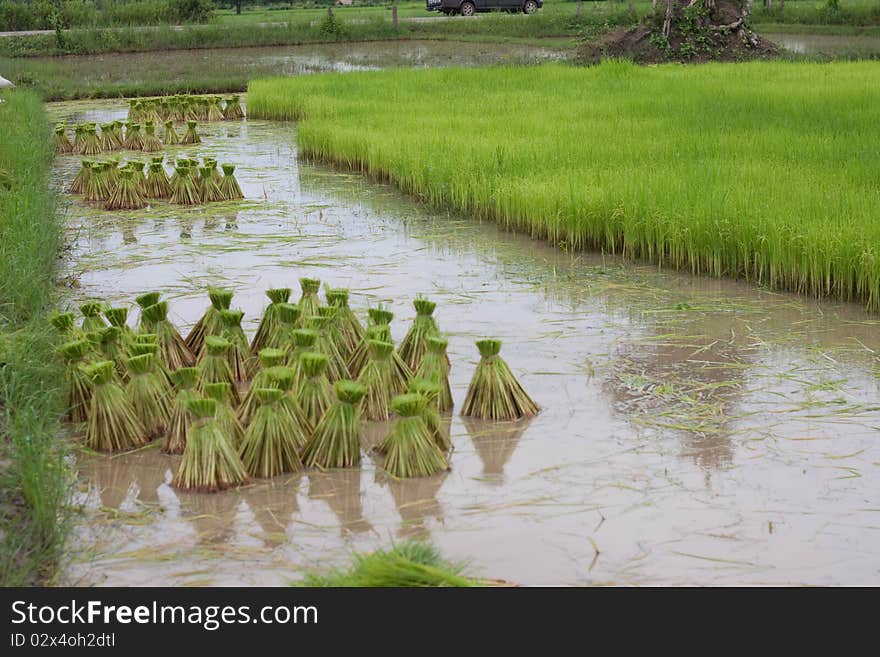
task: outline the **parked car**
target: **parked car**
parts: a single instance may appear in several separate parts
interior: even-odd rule
[[[465,16],[471,16],[478,12],[499,11],[506,11],[510,13],[520,13],[533,14],[543,6],[543,0],[426,0],[426,7],[428,11],[439,11],[447,15],[458,14]]]

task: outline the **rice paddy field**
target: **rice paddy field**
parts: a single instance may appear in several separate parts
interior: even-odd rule
[[[427,539],[474,576],[524,584],[879,584],[877,554],[880,477],[880,337],[876,306],[878,169],[876,69],[868,65],[647,68],[611,64],[587,71],[553,66],[511,69],[347,73],[256,82],[246,100],[248,119],[201,124],[202,145],[168,148],[169,155],[233,161],[246,200],[185,207],[158,202],[143,210],[110,212],[66,195],[62,308],[73,308],[90,298],[123,307],[149,288],[169,300],[170,318],[184,335],[205,312],[207,284],[230,287],[251,339],[267,302],[263,291],[308,277],[351,290],[350,305],[360,317],[379,302],[393,311],[392,336],[398,345],[414,319],[413,300],[422,293],[437,303],[434,317],[448,340],[454,410],[440,416],[454,443],[448,472],[410,479],[391,478],[368,448],[384,439],[389,423],[368,422],[359,436],[364,453],[360,467],[305,470],[206,495],[172,486],[180,458],[163,453],[158,440],[134,451],[109,455],[76,449],[75,525],[60,582],[81,585],[277,585],[301,580],[311,568],[347,568],[353,551],[367,552],[411,539]],[[542,410],[533,419],[514,422],[477,421],[459,416],[479,356],[473,342],[487,335],[502,340],[502,356]],[[127,104],[115,100],[48,104],[52,120],[107,122],[126,118]],[[64,154],[54,159],[53,186],[64,191],[77,174],[81,158]]]

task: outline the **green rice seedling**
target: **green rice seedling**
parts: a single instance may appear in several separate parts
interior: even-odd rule
[[[140,175],[129,169],[124,169],[119,172],[119,183],[106,203],[104,207],[108,210],[125,210],[140,209],[146,207],[147,203],[140,191],[141,183],[135,176]]]
[[[171,404],[169,421],[162,449],[163,452],[171,454],[182,454],[188,441],[188,437],[192,427],[193,417],[189,407],[189,402],[199,398],[199,394],[196,388],[198,382],[199,372],[195,367],[185,367],[172,372],[171,376],[174,384],[174,398]]]
[[[250,352],[247,338],[241,325],[244,313],[239,310],[221,310],[220,317],[223,327],[221,335],[231,343],[227,356],[234,382],[243,382],[250,379],[255,368],[253,356]]]
[[[224,200],[219,187],[213,176],[211,169],[207,167],[199,167],[200,174],[199,183],[199,193],[202,203],[215,202]]]
[[[453,402],[449,381],[450,363],[447,352],[447,340],[440,335],[427,337],[426,351],[414,376],[418,378],[434,382],[440,386],[440,392],[438,396],[438,410],[442,412],[452,410]]]
[[[83,137],[79,152],[84,155],[96,155],[102,153],[101,142],[97,132],[96,124],[87,124],[84,130]]]
[[[441,389],[440,385],[430,380],[413,378],[410,382],[409,392],[423,396],[427,400],[422,413],[422,417],[432,436],[437,447],[445,453],[452,449],[452,443],[449,434],[443,429],[440,418],[439,399]]]
[[[333,389],[326,375],[327,357],[321,353],[313,352],[305,352],[300,355],[298,360],[301,371],[301,379],[298,397],[299,403],[310,426],[316,426],[318,422],[331,405],[333,397]]]
[[[145,196],[150,199],[161,200],[171,200],[172,192],[171,186],[166,172],[161,162],[153,162],[149,164],[145,187]]]
[[[215,418],[223,431],[233,446],[237,451],[243,439],[244,430],[230,402],[232,386],[228,383],[221,382],[217,383],[205,384],[204,393],[206,397],[217,401],[217,408]]]
[[[113,139],[113,123],[102,123],[100,126],[100,140],[102,151],[108,152],[116,150],[116,145]]]
[[[158,372],[162,377],[167,389],[173,388],[173,384],[170,371],[162,358],[158,342],[158,335],[154,333],[140,333],[132,335],[132,341],[128,345],[128,353],[131,357],[149,354],[154,357],[153,363]]]
[[[307,318],[307,327],[317,332],[317,338],[313,350],[324,354],[328,358],[327,376],[331,382],[348,378],[349,374],[347,364],[339,351],[332,327],[332,318],[327,314],[320,314]]]
[[[420,296],[413,301],[417,315],[399,348],[400,355],[412,371],[416,371],[427,348],[427,338],[438,334],[439,330],[433,315],[436,303]]]
[[[188,164],[183,166],[179,161],[175,171],[176,178],[173,177],[171,183],[172,189],[171,202],[183,205],[197,205],[202,203],[202,199],[199,182],[196,168]]]
[[[428,476],[447,470],[449,466],[444,454],[435,442],[423,418],[426,401],[423,396],[416,394],[408,394],[395,397],[392,401],[392,409],[397,416],[390,431],[378,449],[385,454],[383,467],[390,475],[399,478],[406,478]]]
[[[134,159],[127,162],[124,168],[131,170],[133,174],[133,179],[136,185],[138,193],[143,197],[146,195],[146,184],[145,171],[147,166],[145,162]]]
[[[228,120],[236,120],[244,118],[245,115],[240,102],[240,96],[236,95],[233,95],[226,99],[223,111],[224,118]]]
[[[209,287],[208,292],[210,303],[205,312],[193,327],[185,340],[190,351],[198,357],[203,349],[205,337],[209,335],[219,335],[224,327],[220,317],[220,311],[230,308],[233,295],[233,291],[225,288]]]
[[[192,145],[201,143],[201,139],[197,130],[197,120],[187,120],[186,122],[187,126],[186,131],[180,142],[181,145]]]
[[[60,123],[54,127],[53,143],[56,154],[69,154],[74,152],[74,146],[68,137],[66,124]]]
[[[282,326],[278,318],[278,308],[280,304],[287,304],[291,293],[291,288],[275,288],[267,290],[266,294],[270,301],[264,312],[257,330],[251,343],[251,352],[257,354],[266,347],[278,348],[283,342],[279,335]]]
[[[114,362],[115,368],[117,375],[121,381],[126,381],[128,377],[128,373],[126,364],[127,356],[127,346],[123,330],[115,326],[109,326],[100,331],[100,337],[99,350],[102,360],[109,360]]]
[[[92,389],[89,378],[84,368],[86,364],[90,346],[87,340],[78,340],[65,343],[59,348],[59,353],[65,362],[66,418],[73,423],[80,423],[87,421]]]
[[[144,313],[145,309],[158,303],[161,297],[161,293],[157,291],[150,291],[140,295],[135,298],[135,302],[140,307],[139,332],[147,334],[151,334],[155,333],[155,325],[151,316]],[[155,341],[158,345],[158,334]]]
[[[163,379],[158,373],[154,365],[155,356],[151,354],[138,355],[128,359],[129,379],[125,391],[139,420],[146,431],[149,438],[155,438],[165,434],[170,418],[170,408],[169,391]]]
[[[82,153],[83,144],[85,137],[85,126],[82,124],[76,124],[73,128],[74,134],[74,138],[73,145],[74,149],[73,152],[78,154]]]
[[[92,169],[86,190],[83,196],[85,201],[94,202],[107,201],[114,190],[110,188],[109,175],[109,164],[102,162],[96,162],[92,164]]]
[[[210,335],[205,337],[204,350],[198,365],[201,374],[200,381],[201,388],[204,392],[204,385],[211,383],[220,383],[224,382],[230,384],[230,403],[237,408],[241,400],[226,357],[231,345],[224,337]]]
[[[81,167],[67,191],[72,194],[84,194],[88,187],[89,181],[92,171],[92,160],[83,159],[81,162]]]
[[[126,344],[131,341],[131,328],[127,325],[128,309],[125,307],[106,307],[103,311],[105,317],[110,326],[116,327],[122,330]]]
[[[143,136],[141,132],[142,124],[129,122],[126,126],[125,136],[123,143],[123,149],[130,150],[143,150]]]
[[[368,360],[369,354],[369,341],[374,340],[382,342],[389,342],[393,344],[389,325],[370,325],[365,330],[364,336],[360,343],[349,360],[348,369],[352,374],[357,373],[359,375]]]
[[[172,371],[184,367],[190,367],[194,365],[195,359],[174,325],[167,319],[168,306],[166,301],[161,301],[142,310],[142,320],[148,321],[152,331],[158,335],[158,343],[161,357],[167,367]]]
[[[58,334],[59,338],[68,341],[76,337],[76,331],[74,315],[72,312],[57,312],[50,316],[50,322]]]
[[[163,148],[162,143],[156,133],[155,123],[150,120],[145,122],[144,127],[144,135],[141,150],[145,152],[159,152]]]
[[[282,391],[284,395],[280,402],[281,408],[292,419],[294,428],[293,438],[298,450],[304,447],[313,430],[313,426],[309,421],[298,400],[298,388],[296,384],[297,375],[291,367],[277,366],[268,369],[269,383],[268,387],[273,387]]]
[[[121,387],[114,380],[114,364],[110,361],[102,361],[89,366],[86,370],[92,389],[84,444],[92,450],[104,452],[121,452],[140,447],[148,442],[147,432],[136,414],[132,404]]]
[[[258,356],[260,368],[255,374],[248,391],[245,395],[238,409],[238,419],[243,426],[249,425],[259,405],[256,395],[257,389],[273,387],[269,373],[269,369],[284,364],[287,355],[283,350],[271,348],[265,348],[260,351]]]
[[[344,380],[336,382],[334,386],[337,399],[319,421],[311,438],[303,450],[303,462],[307,467],[334,468],[352,467],[358,465],[361,459],[359,438],[361,421],[359,405],[365,393],[364,386],[354,381]]]
[[[298,305],[300,310],[299,327],[304,327],[306,318],[314,316],[318,314],[318,308],[321,304],[318,295],[320,287],[320,280],[307,278],[302,278],[299,280],[301,288],[301,296]]]
[[[225,163],[221,165],[223,176],[219,183],[220,194],[223,200],[239,200],[244,199],[244,195],[238,182],[234,175],[235,169],[235,165]]]
[[[101,331],[107,326],[102,316],[102,304],[97,301],[90,301],[80,305],[79,309],[83,317],[81,328],[84,332]]]
[[[110,132],[110,136],[112,144],[112,148],[108,150],[118,150],[122,149],[124,140],[123,129],[123,123],[117,120],[112,122]]]
[[[296,384],[297,390],[302,380],[302,372],[301,365],[299,361],[300,357],[303,353],[314,352],[318,336],[317,332],[310,329],[294,329],[290,333],[293,342],[293,346],[289,353],[287,361],[288,366],[293,370],[296,377]]]
[[[214,399],[197,399],[189,401],[189,408],[194,418],[193,422],[179,467],[172,480],[172,485],[181,489],[203,492],[214,492],[242,484],[247,480],[247,474],[238,454],[216,419],[217,403]]]
[[[336,320],[342,339],[339,350],[348,362],[364,336],[364,328],[349,305],[349,290],[343,288],[327,289],[326,296],[328,305],[336,309]]]
[[[217,97],[209,99],[207,106],[207,120],[211,122],[224,120],[224,115],[221,106],[221,98]]]
[[[163,141],[165,146],[171,146],[178,145],[182,139],[175,130],[173,120],[168,120],[164,121],[164,137]]]
[[[501,340],[485,339],[475,342],[481,358],[469,386],[462,409],[462,415],[490,420],[512,420],[535,416],[540,408],[523,389],[505,362],[500,356]]]
[[[272,388],[261,388],[256,390],[256,396],[260,403],[252,423],[247,428],[239,450],[239,455],[247,472],[252,476],[266,478],[302,469],[302,464],[295,443],[292,438],[293,426],[289,417],[280,406],[280,402],[284,395],[283,391]]]
[[[391,416],[391,399],[404,391],[394,389],[392,381],[392,367],[391,357],[394,347],[393,343],[374,340],[368,340],[369,355],[367,363],[361,370],[358,380],[364,387],[365,393],[361,406],[362,411],[366,420],[379,421],[388,420]]]

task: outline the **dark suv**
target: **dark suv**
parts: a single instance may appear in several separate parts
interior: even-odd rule
[[[463,16],[471,16],[478,12],[486,12],[495,10],[506,11],[513,13],[522,12],[528,14],[534,13],[543,6],[543,0],[426,0],[426,7],[428,11],[439,11],[445,14],[459,14]]]

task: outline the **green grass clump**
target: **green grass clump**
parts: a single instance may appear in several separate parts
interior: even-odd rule
[[[302,153],[390,180],[421,199],[540,238],[566,249],[594,249],[712,276],[729,276],[817,297],[830,296],[880,309],[880,186],[875,175],[880,165],[880,133],[874,129],[880,98],[880,69],[868,61],[826,64],[777,62],[640,67],[617,60],[588,68],[548,65],[526,68],[404,70],[255,80],[249,85],[248,108],[251,117],[301,120],[297,137]],[[468,107],[465,131],[460,114],[446,109]]]

